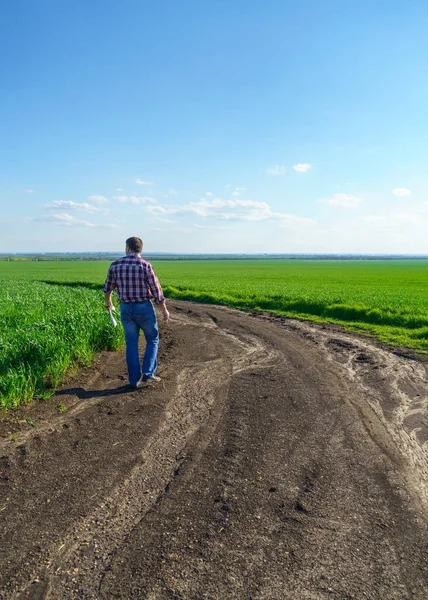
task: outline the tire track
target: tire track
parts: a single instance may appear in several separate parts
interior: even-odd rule
[[[222,330],[212,321],[207,320],[196,324],[187,317],[176,317],[175,322],[180,325],[198,330],[207,330],[219,339],[222,357],[184,367],[177,375],[175,394],[165,408],[164,419],[157,432],[142,449],[142,461],[135,466],[124,481],[86,518],[76,523],[72,530],[50,554],[46,567],[38,570],[32,577],[32,581],[16,596],[16,600],[36,597],[42,593],[42,597],[47,599],[84,597],[98,599],[100,591],[94,589],[94,580],[98,580],[101,587],[104,576],[121,545],[155,505],[161,501],[174,477],[186,459],[186,446],[211,417],[214,405],[223,406],[228,385],[233,375],[249,368],[263,368],[276,359],[276,354],[255,337],[250,335],[238,336]],[[84,408],[79,406],[61,422],[88,409]],[[90,405],[97,404],[106,399],[96,398]],[[201,334],[191,332],[193,337]]]
[[[100,370],[87,378],[83,388],[70,388],[76,403],[52,425],[47,421],[21,438],[20,446],[4,440],[0,464],[6,477],[5,530],[16,535],[5,563],[0,563],[0,598],[10,600],[148,598],[153,600],[233,598],[259,600],[310,598],[342,600],[348,592],[377,600],[392,596],[401,600],[425,598],[424,584],[428,577],[424,555],[427,551],[423,511],[411,498],[426,498],[426,442],[421,421],[427,406],[425,366],[399,357],[358,338],[298,322],[256,318],[230,309],[177,303],[170,330],[163,330],[161,346],[171,348],[162,385],[131,393],[120,390],[124,355],[112,356],[108,364],[109,379],[103,379]],[[78,493],[62,479],[54,490],[55,477],[63,477],[71,470],[73,484],[82,486]],[[45,468],[49,490],[31,476]],[[30,527],[22,535],[20,509]],[[93,466],[105,464],[105,474]],[[111,396],[112,383],[120,392]],[[49,500],[49,510],[39,510]],[[91,483],[91,472],[100,479]]]

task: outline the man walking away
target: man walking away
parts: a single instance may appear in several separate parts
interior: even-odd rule
[[[126,347],[126,358],[129,382],[132,387],[139,387],[141,383],[159,381],[160,377],[155,376],[159,338],[157,319],[152,300],[161,307],[164,321],[168,323],[169,315],[162,290],[152,265],[143,259],[140,254],[144,245],[139,237],[131,237],[126,240],[126,256],[114,261],[110,266],[104,286],[105,302],[107,310],[112,310],[113,306],[111,299],[112,291],[116,288],[120,306],[121,320],[124,328]],[[141,369],[138,348],[138,344],[140,329],[144,332],[146,346]]]

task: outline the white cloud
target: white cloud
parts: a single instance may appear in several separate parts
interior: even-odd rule
[[[303,173],[307,171],[311,168],[312,168],[312,165],[307,163],[299,163],[295,165],[293,165],[293,169],[298,172]]]
[[[203,199],[198,202],[193,202],[177,207],[166,207],[158,205],[146,207],[146,211],[155,216],[164,215],[180,215],[192,214],[202,218],[215,218],[223,220],[233,221],[256,222],[260,221],[271,220],[280,222],[282,226],[291,227],[314,224],[314,220],[303,217],[282,213],[273,212],[268,204],[264,202],[256,202],[252,200],[241,200],[239,199],[227,200],[216,198],[212,200]]]
[[[90,222],[77,219],[73,216],[67,213],[56,213],[42,220],[52,221],[58,225],[70,227],[73,226],[82,226],[94,228],[96,225]]]
[[[48,222],[52,222],[59,226],[74,227],[104,228],[117,228],[117,225],[111,223],[103,224],[94,224],[94,223],[78,219],[71,215],[67,213],[63,212],[64,213],[56,213],[46,217],[35,219],[37,221]]]
[[[92,195],[88,197],[88,201],[89,200],[98,204],[105,204],[109,202],[108,199],[103,196],[99,195]]]
[[[410,213],[390,213],[383,215],[368,215],[361,217],[362,221],[376,231],[392,231],[401,232],[405,226],[411,226],[414,232],[414,227],[421,227],[425,228],[428,224],[428,218],[421,215]]]
[[[395,188],[392,193],[396,196],[401,197],[409,196],[412,193],[410,189],[404,188]]]
[[[58,208],[73,210],[77,210],[92,213],[98,212],[106,214],[110,211],[105,208],[96,207],[87,203],[76,203],[72,201],[56,200],[50,203],[46,203],[43,207],[50,209],[60,209]]]
[[[157,200],[151,197],[147,197],[145,196],[141,197],[135,196],[113,196],[114,200],[116,200],[122,203],[128,203],[135,204],[146,203],[153,204],[157,203]]]
[[[170,196],[177,196],[180,194],[174,189],[170,189],[169,188],[168,193],[162,195],[164,198],[168,198]],[[153,194],[153,190],[148,190],[149,195],[150,194]]]
[[[286,170],[284,166],[279,165],[275,165],[270,167],[269,167],[266,172],[269,175],[282,175],[284,174]]]
[[[417,226],[422,225],[426,225],[428,219],[422,219],[419,215],[408,213],[393,213],[391,216],[394,221],[398,223],[415,225]]]
[[[144,181],[140,179],[136,179],[135,183],[139,184],[140,185],[154,185],[154,182],[152,182]]]
[[[215,226],[206,225],[194,224],[194,227],[201,229],[205,229],[220,230],[225,230],[229,229],[227,227]]]
[[[166,223],[174,223],[177,221],[173,221],[172,219],[169,219],[161,217],[155,217],[155,220],[159,222]]]
[[[368,215],[361,218],[363,225],[362,231],[366,233],[369,231],[382,233],[394,231],[394,227],[392,222],[385,216],[381,215]]]
[[[239,197],[241,195],[240,192],[236,191],[235,191],[230,195],[237,197]]]
[[[272,213],[279,220],[281,228],[295,229],[315,225],[316,222],[313,219],[294,215],[280,213]]]
[[[328,199],[318,199],[317,202],[322,203],[349,208],[357,208],[362,200],[360,198],[346,194],[340,193],[336,193],[332,198]]]
[[[153,215],[164,214],[176,214],[181,211],[179,210],[181,209],[168,208],[168,209],[162,206],[158,205],[155,206],[151,205],[146,208],[146,211]]]
[[[215,195],[211,192],[206,192],[206,193],[205,195],[209,197],[213,197]],[[226,187],[228,187],[227,185]]]
[[[168,228],[153,228],[150,230],[165,233],[173,233],[188,234],[192,233],[190,229],[182,227],[170,227]]]
[[[34,193],[34,190],[30,189],[25,189],[24,192],[27,193]]]
[[[118,192],[122,192],[125,191],[121,188],[117,188],[116,191]]]
[[[248,188],[243,187],[236,187],[236,191],[244,191]]]

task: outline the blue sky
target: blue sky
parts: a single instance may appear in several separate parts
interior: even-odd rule
[[[131,234],[144,238],[146,252],[307,252],[428,253],[427,235],[428,217],[428,9],[426,0],[299,0],[158,0],[101,1],[19,0],[2,4],[0,19],[0,204],[0,252],[55,251],[117,251]]]

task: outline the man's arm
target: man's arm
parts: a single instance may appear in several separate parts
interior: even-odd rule
[[[163,320],[168,323],[169,317],[169,312],[166,306],[166,301],[160,284],[152,266],[150,263],[147,263],[146,274],[147,281],[154,299],[155,304],[161,308],[163,315]]]
[[[107,276],[103,289],[105,298],[105,305],[107,310],[112,311],[114,307],[111,298],[113,289],[116,287],[116,283],[114,273],[110,266]]]
[[[166,302],[164,300],[164,303],[160,305],[161,309],[162,309],[163,319],[166,322],[170,321],[169,320],[170,315],[168,310],[166,306]]]
[[[112,291],[108,292],[106,292],[104,293],[105,297],[105,305],[107,310],[112,311],[114,307],[111,299],[112,293]]]

